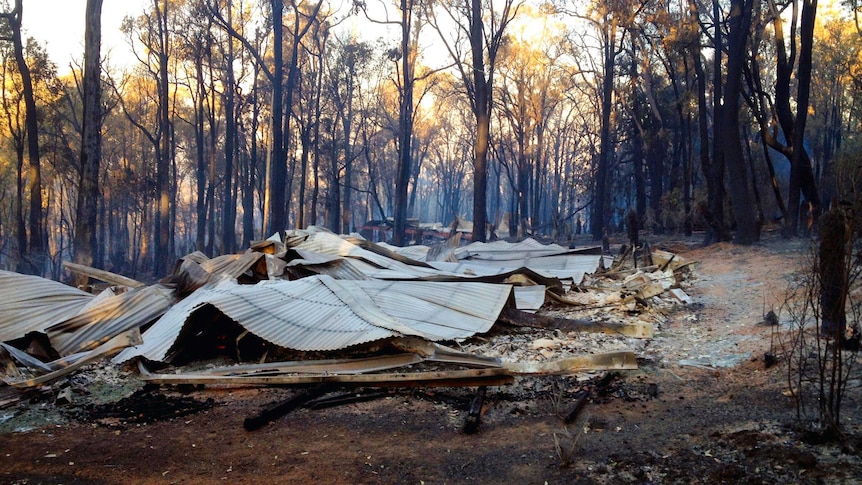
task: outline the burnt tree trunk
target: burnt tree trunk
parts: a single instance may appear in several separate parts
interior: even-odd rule
[[[236,148],[237,127],[235,109],[235,83],[233,67],[234,53],[233,38],[228,34],[227,55],[225,61],[224,111],[225,121],[225,141],[224,145],[225,161],[223,180],[222,247],[222,253],[227,254],[236,251],[236,201],[233,189],[234,163]],[[232,23],[232,2],[227,2],[227,22]]]
[[[755,217],[747,173],[746,163],[741,146],[739,115],[743,65],[745,60],[746,45],[751,22],[753,0],[731,0],[730,28],[728,38],[727,76],[724,93],[725,103],[723,107],[722,140],[723,151],[727,168],[728,179],[734,210],[735,219],[737,227],[734,243],[747,245],[759,241],[759,225]]]
[[[607,192],[610,167],[612,159],[611,132],[611,115],[613,96],[613,81],[616,52],[615,43],[617,24],[616,15],[609,19],[606,15],[603,36],[603,79],[601,93],[601,113],[600,146],[594,182],[593,207],[591,218],[591,233],[593,240],[598,240],[603,237],[605,230],[605,221],[608,210]]]
[[[31,72],[24,56],[24,48],[21,35],[22,0],[16,0],[12,11],[4,15],[9,22],[11,34],[8,40],[12,41],[15,60],[21,77],[22,89],[22,95],[25,105],[25,126],[27,145],[28,173],[28,190],[30,198],[29,225],[29,247],[23,247],[19,248],[23,264],[19,269],[23,272],[34,274],[42,274],[45,256],[45,246],[43,241],[42,216],[41,172],[37,112]]]
[[[476,139],[474,147],[474,188],[473,227],[472,240],[484,242],[486,238],[487,209],[487,155],[490,143],[491,94],[492,84],[486,76],[484,57],[484,24],[482,18],[482,0],[471,0],[471,4],[469,28],[473,73],[473,81],[475,101],[473,107],[477,125]]]
[[[73,261],[88,266],[93,266],[94,256],[97,246],[96,228],[97,224],[97,206],[99,199],[99,177],[102,147],[101,140],[101,87],[100,68],[101,20],[102,0],[88,0],[86,7],[85,51],[84,58],[82,136],[80,156],[80,179],[76,213],[74,251]],[[75,276],[74,286],[86,284],[88,278],[84,276]]]
[[[271,114],[270,124],[271,128],[270,148],[267,159],[265,191],[263,237],[267,237],[274,231],[283,231],[286,227],[285,187],[287,179],[287,169],[284,146],[284,131],[283,127],[284,113],[283,83],[284,69],[283,44],[283,26],[282,21],[284,6],[283,0],[271,0],[273,24],[273,56]]]

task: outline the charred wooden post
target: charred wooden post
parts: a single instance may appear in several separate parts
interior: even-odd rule
[[[634,267],[637,268],[638,249],[640,245],[639,238],[639,230],[640,226],[637,213],[634,209],[629,209],[626,218],[627,233],[632,249]]]
[[[267,408],[262,411],[256,416],[250,417],[245,419],[243,425],[247,431],[254,431],[264,426],[270,422],[300,407],[309,401],[325,394],[331,390],[333,386],[323,385],[302,391],[287,400]]]
[[[486,394],[487,386],[480,386],[477,390],[477,392],[471,404],[463,429],[465,434],[475,434],[478,430],[481,419],[481,412]]]
[[[599,396],[603,396],[607,394],[608,386],[620,375],[615,372],[610,372],[605,374],[602,378],[598,380],[592,390],[584,390],[580,392],[574,406],[563,419],[565,424],[570,424],[576,421],[582,412],[593,392],[594,393]]]
[[[562,421],[566,424],[570,424],[576,420],[581,413],[585,407],[590,394],[588,391],[582,391],[576,401],[575,404],[569,413],[565,417]]]
[[[391,393],[385,390],[380,391],[361,393],[353,393],[343,394],[335,396],[322,398],[308,403],[308,407],[313,410],[319,410],[349,404],[365,402],[389,396]]]

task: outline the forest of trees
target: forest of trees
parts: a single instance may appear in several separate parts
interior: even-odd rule
[[[392,220],[395,244],[407,244],[407,220],[449,224],[457,218],[473,222],[473,240],[540,235],[563,241],[580,232],[596,238],[623,230],[627,213],[633,211],[643,228],[657,233],[704,231],[705,242],[756,243],[764,224],[779,225],[788,237],[803,234],[836,196],[844,165],[858,165],[862,75],[862,41],[855,4],[818,4],[818,0],[555,0],[544,3],[521,0],[354,0],[349,8],[314,0],[151,0],[145,9],[119,26],[100,23],[101,0],[87,0],[85,50],[68,74],[60,75],[39,39],[29,38],[22,0],[0,0],[0,268],[61,279],[63,262],[71,260],[135,277],[163,276],[178,257],[198,249],[210,256],[239,251],[277,231],[318,225],[349,234],[369,220]],[[121,28],[137,62],[118,66],[100,45],[100,31]]]

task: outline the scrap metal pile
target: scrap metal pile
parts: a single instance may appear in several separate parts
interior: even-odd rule
[[[0,380],[12,388],[36,388],[111,355],[113,365],[138,364],[141,379],[158,384],[264,385],[316,385],[392,387],[504,385],[513,382],[515,375],[571,374],[587,370],[636,368],[635,354],[628,348],[609,352],[561,352],[561,342],[588,331],[625,335],[623,342],[652,336],[653,326],[642,321],[630,323],[595,313],[610,306],[630,312],[660,295],[686,303],[678,284],[689,265],[671,253],[654,254],[663,259],[644,269],[624,268],[597,248],[575,250],[534,241],[458,244],[456,240],[433,247],[417,246],[398,248],[313,228],[288,232],[257,243],[245,253],[209,258],[198,252],[184,256],[160,283],[150,286],[112,273],[70,264],[66,267],[112,285],[96,295],[46,279],[0,271]],[[526,341],[500,330],[514,326],[540,328],[548,337]],[[590,319],[554,316],[560,307],[581,309]],[[190,365],[216,357],[229,358],[232,365]],[[15,400],[8,392],[0,398],[1,405]]]

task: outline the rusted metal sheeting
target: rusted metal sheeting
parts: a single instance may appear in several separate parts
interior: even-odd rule
[[[74,316],[93,299],[93,295],[61,283],[35,276],[22,275],[14,272],[0,271],[0,342],[20,338],[33,331],[41,332],[50,326]]]
[[[66,355],[94,348],[115,336],[126,331],[149,323],[167,311],[173,302],[172,291],[164,287],[156,285],[112,296],[82,311],[78,315],[45,329],[51,344],[60,355]]]
[[[156,361],[164,361],[184,325],[197,309],[206,304],[213,306],[253,334],[276,345],[302,351],[320,351],[335,350],[399,335],[412,335],[433,340],[462,338],[485,331],[492,325],[511,289],[508,285],[485,285],[481,291],[475,283],[454,283],[455,287],[445,287],[431,283],[402,290],[399,283],[383,289],[387,282],[338,280],[325,276],[316,276],[293,281],[263,281],[255,285],[239,285],[228,281],[200,289],[172,308],[144,334],[144,344],[138,348],[126,350],[117,357],[118,362],[137,356]],[[412,312],[416,313],[419,308],[424,321],[406,317]],[[422,296],[409,295],[404,291],[413,291]]]

